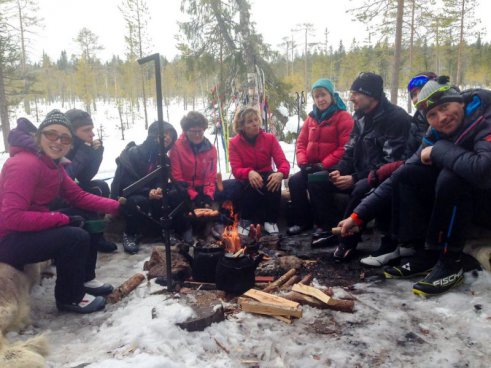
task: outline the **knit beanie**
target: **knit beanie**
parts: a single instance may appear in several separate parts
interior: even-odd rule
[[[358,76],[353,82],[350,89],[353,92],[358,92],[374,98],[380,100],[383,94],[383,80],[381,76],[374,73],[368,72],[361,72]]]
[[[424,72],[418,74],[412,78],[409,82],[407,87],[408,91],[409,92],[414,91],[413,90],[418,88],[421,89],[429,80],[433,80],[437,78],[436,74],[432,72]]]
[[[56,124],[65,126],[71,132],[72,130],[70,122],[66,116],[59,110],[58,109],[54,109],[47,114],[45,118],[41,123],[38,128],[38,132],[40,132],[45,128],[50,125]]]
[[[426,115],[431,109],[441,104],[449,102],[463,102],[464,100],[460,93],[460,90],[455,86],[450,85],[448,76],[441,76],[434,80],[429,80],[421,90],[418,96],[418,101],[416,104],[416,108]]]
[[[75,131],[79,128],[83,126],[90,125],[94,125],[91,117],[90,114],[82,110],[76,109],[72,109],[65,112],[66,117],[67,117],[71,124],[73,131]]]
[[[340,111],[341,110],[346,110],[346,106],[345,104],[339,96],[339,95],[334,89],[334,84],[328,79],[319,79],[312,85],[311,92],[312,94],[315,89],[322,88],[326,89],[331,95],[333,98],[334,103]]]

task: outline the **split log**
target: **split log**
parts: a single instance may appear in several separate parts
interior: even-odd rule
[[[114,290],[107,298],[107,303],[114,304],[118,302],[123,298],[127,296],[130,292],[137,288],[145,279],[144,275],[140,273],[134,275]]]
[[[275,289],[281,286],[282,285],[292,277],[295,275],[296,271],[295,269],[291,269],[275,281],[269,284],[263,291],[266,292],[270,292]]]
[[[310,285],[310,284],[313,280],[313,274],[310,273],[308,274],[301,279],[299,283],[305,285]]]
[[[293,291],[306,295],[313,297],[327,304],[329,304],[331,297],[326,294],[320,290],[313,287],[301,284],[297,284],[293,285],[292,290]]]
[[[297,308],[301,305],[299,303],[274,295],[261,291],[253,289],[250,289],[243,294],[243,295],[251,298],[263,303],[267,303],[276,305],[292,307],[293,308]]]
[[[248,312],[266,315],[275,316],[291,317],[302,318],[302,310],[297,308],[286,306],[282,306],[274,304],[264,303],[258,302],[247,298],[239,297],[238,302],[242,310]]]
[[[354,313],[354,301],[350,300],[340,300],[331,298],[328,304],[325,303],[313,297],[295,292],[292,292],[284,296],[285,298],[299,303],[303,305],[305,304],[316,308],[323,309],[328,309],[348,313]]]

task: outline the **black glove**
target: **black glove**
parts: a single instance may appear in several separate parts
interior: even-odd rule
[[[72,215],[74,216],[69,216],[69,220],[68,226],[77,227],[83,228],[81,227],[83,227],[85,223],[85,219],[83,217],[76,215]]]
[[[317,163],[315,164],[304,164],[300,165],[300,167],[301,171],[305,174],[311,174],[320,171],[324,170],[324,169],[321,163]]]
[[[196,208],[207,208],[211,207],[212,203],[212,199],[208,195],[200,194],[195,198],[194,203]]]

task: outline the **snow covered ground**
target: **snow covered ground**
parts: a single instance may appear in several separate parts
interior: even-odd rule
[[[304,307],[304,317],[288,325],[274,319],[241,312],[200,332],[186,332],[174,324],[183,321],[194,313],[177,295],[149,295],[154,291],[163,288],[151,282],[142,284],[135,292],[118,304],[107,306],[106,311],[86,316],[60,313],[56,310],[53,294],[54,279],[45,279],[42,285],[35,288],[32,295],[34,325],[21,334],[11,333],[7,337],[12,340],[24,339],[34,334],[45,332],[52,350],[48,360],[48,367],[141,368],[180,367],[232,367],[249,366],[274,367],[489,367],[491,354],[491,274],[482,271],[465,274],[465,283],[454,291],[443,296],[425,300],[411,294],[411,281],[389,281],[357,284],[351,293],[356,296],[354,315]],[[93,118],[97,127],[102,121],[107,136],[104,140],[105,155],[98,178],[112,177],[115,167],[114,160],[129,141],[142,142],[146,135],[142,122],[125,133],[129,139],[121,141],[119,132],[116,128],[118,117],[114,107],[100,104]],[[138,255],[130,256],[120,250],[115,254],[101,254],[98,263],[98,278],[118,285],[136,272],[141,272],[143,263],[150,255],[151,245],[146,245]],[[169,110],[170,121],[180,133],[179,120],[186,113],[175,103]],[[294,146],[281,143],[287,156],[292,161]],[[335,287],[336,297],[346,296],[347,291]],[[44,106],[41,118],[51,109],[61,106]],[[296,128],[297,118],[292,116],[288,125]],[[152,308],[156,311],[157,318],[152,319]],[[0,166],[7,156],[0,157]],[[212,142],[215,136],[207,135]]]

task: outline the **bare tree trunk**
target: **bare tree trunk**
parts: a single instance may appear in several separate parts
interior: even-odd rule
[[[460,29],[460,37],[458,50],[457,67],[456,79],[456,83],[459,87],[462,83],[462,58],[464,43],[464,28],[465,6],[465,0],[461,0],[462,2],[461,10]]]
[[[411,0],[411,14],[410,33],[409,54],[409,67],[410,77],[412,77],[414,72],[413,69],[413,61],[414,41],[414,37],[415,29],[414,25],[415,11],[415,0]],[[412,109],[412,102],[410,96],[408,96],[407,105],[407,109],[408,113],[411,113]]]
[[[396,26],[395,44],[394,59],[392,74],[391,89],[391,101],[393,104],[397,104],[398,95],[399,79],[399,74],[401,59],[402,28],[404,8],[404,0],[398,0]]]
[[[8,112],[8,103],[6,97],[4,81],[4,71],[3,66],[0,62],[0,119],[2,134],[5,150],[8,151],[8,135],[10,128]]]

